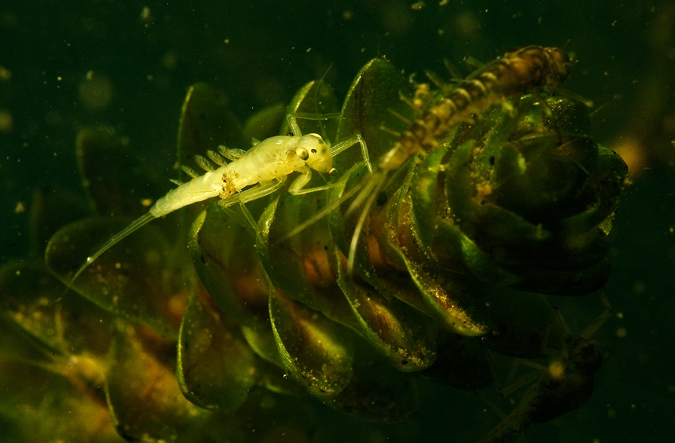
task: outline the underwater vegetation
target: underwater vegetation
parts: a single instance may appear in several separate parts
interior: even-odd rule
[[[337,142],[359,132],[366,142],[376,170],[370,173],[357,146],[334,157],[335,177],[314,174],[308,188],[332,184],[328,190],[295,196],[283,189],[242,206],[223,207],[216,202],[189,206],[128,236],[70,281],[91,251],[147,210],[164,189],[119,136],[103,128],[83,128],[76,137],[77,157],[88,201],[66,194],[36,193],[31,219],[36,245],[49,238],[44,260],[9,263],[0,270],[0,286],[3,297],[0,384],[4,390],[0,411],[11,441],[57,440],[84,441],[211,441],[216,442],[313,441],[315,400],[344,413],[377,422],[402,422],[413,418],[419,407],[418,380],[424,378],[462,390],[488,390],[513,399],[513,406],[480,441],[509,442],[532,424],[545,422],[579,408],[590,398],[602,358],[591,338],[609,316],[609,304],[602,289],[609,275],[608,251],[614,216],[628,171],[618,154],[592,141],[587,106],[557,89],[567,72],[552,85],[537,67],[513,74],[514,65],[498,60],[467,79],[420,84],[406,78],[386,59],[373,59],[357,74],[342,104],[324,81],[311,82],[299,90],[288,106],[264,109],[241,125],[227,109],[221,92],[202,82],[191,86],[183,106],[178,135],[177,165],[191,165],[192,159],[219,147],[246,148],[250,140],[288,133],[286,114],[296,115],[303,134],[316,133]],[[596,294],[606,309],[582,331],[571,331],[547,295],[575,297]],[[423,142],[384,174],[380,160],[405,137]],[[408,137],[406,131],[431,113],[449,124],[429,125],[421,137]],[[452,121],[445,112],[466,113]],[[512,88],[499,87],[513,79]]]

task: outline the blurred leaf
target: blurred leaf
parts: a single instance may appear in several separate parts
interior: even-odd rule
[[[285,123],[286,113],[286,108],[282,103],[277,105],[269,106],[262,109],[248,118],[244,125],[242,138],[250,143],[252,138],[262,140],[279,134],[279,128]]]
[[[63,328],[74,335],[64,337],[57,334],[39,333],[46,332],[42,327],[51,327],[55,330],[59,329],[59,310],[54,311],[39,301],[48,297],[45,293],[49,282],[43,276],[48,275],[56,285],[51,287],[55,293],[60,285],[54,277],[45,272],[40,276],[39,262],[6,264],[0,272],[0,293],[11,298],[0,320],[0,423],[1,428],[0,441],[6,442],[25,441],[55,441],[90,442],[94,440],[104,442],[120,442],[106,407],[102,387],[107,366],[105,359],[81,350],[83,331],[78,329],[79,324],[72,324],[68,309],[63,309]],[[29,282],[37,278],[35,286],[43,290],[33,293]],[[107,321],[99,327],[107,332]],[[91,342],[96,341],[96,331],[93,337],[86,338]],[[17,314],[17,306],[22,306],[21,314]],[[74,415],[70,416],[63,411],[69,411]],[[31,305],[30,300],[37,301]],[[71,349],[76,353],[70,354]]]
[[[295,116],[303,134],[316,133],[333,143],[337,141],[335,138],[339,118],[335,115],[339,112],[339,105],[333,89],[330,85],[321,80],[309,82],[299,89],[291,100],[286,109],[286,114]],[[282,124],[280,134],[285,135],[290,131],[286,117]]]
[[[32,336],[28,334],[11,319],[5,314],[0,317],[0,365],[6,362],[15,360],[21,362],[33,362],[38,366],[42,364],[50,364],[53,360],[49,354],[54,354],[52,350],[44,346]]]
[[[3,357],[0,361],[0,389],[4,393],[0,399],[0,415],[10,418],[14,429],[3,426],[0,441],[14,442],[63,441],[78,443],[88,443],[94,441],[104,443],[119,443],[123,441],[115,431],[110,415],[104,402],[81,391],[58,371],[69,371],[66,360],[57,365],[40,367],[30,363],[19,361],[6,361]],[[16,433],[16,439],[11,439],[12,433]]]
[[[550,112],[543,112],[541,116],[543,127],[554,131],[558,131],[563,134],[573,134],[586,135],[590,133],[591,129],[591,120],[589,116],[589,109],[587,105],[576,100],[566,98],[564,94],[558,97],[554,96],[546,97],[546,104],[550,108]],[[586,164],[587,167],[591,165]]]
[[[489,386],[493,381],[493,372],[482,345],[482,339],[470,338],[455,334],[449,331],[439,331],[437,339],[437,358],[433,365],[420,373],[423,377],[428,377],[438,382],[460,389],[480,389]]]
[[[500,353],[520,358],[540,358],[545,356],[544,340],[556,344],[561,342],[564,333],[561,329],[555,312],[547,298],[540,294],[525,293],[507,288],[499,288],[490,296],[490,306],[492,326],[490,333],[482,337],[482,343],[488,348]]]
[[[243,335],[248,345],[257,355],[264,360],[258,362],[258,366],[260,370],[260,384],[269,390],[276,393],[282,394],[301,395],[306,394],[306,390],[301,386],[286,376],[282,360],[277,345],[276,339],[270,322],[266,324],[257,325],[255,329],[243,326],[241,329]]]
[[[65,288],[40,260],[29,261],[9,263],[0,268],[0,291],[3,295],[2,315],[13,322],[32,337],[52,351],[65,356],[87,352],[101,355],[106,353],[110,344],[109,329],[111,315],[87,300],[71,293],[64,296],[63,292]]]
[[[137,329],[125,322],[119,320],[116,324],[113,334],[113,344],[110,356],[110,365],[105,387],[107,401],[114,424],[120,434],[128,440],[154,442],[166,441],[171,442],[183,435],[199,424],[204,416],[204,411],[199,409],[187,400],[180,391],[173,367],[167,366],[166,362],[175,361],[175,344]]]
[[[524,270],[522,282],[513,287],[517,289],[554,295],[580,296],[589,294],[603,287],[609,278],[610,270],[609,260],[606,257],[599,262],[582,270],[563,270],[543,269],[533,265]]]
[[[56,184],[38,187],[34,190],[30,208],[29,226],[30,230],[31,248],[37,256],[43,256],[48,241],[57,230],[66,225],[77,220],[93,214],[92,208],[83,197],[75,194]]]
[[[145,167],[128,146],[128,142],[110,130],[99,128],[84,128],[77,133],[76,147],[79,165],[84,184],[94,202],[98,213],[102,215],[131,216],[139,216],[148,210],[144,200],[154,200],[166,193],[166,187],[160,186],[157,181],[154,174]]]
[[[166,241],[153,226],[146,226],[110,249],[86,269],[71,286],[76,291],[111,313],[146,324],[165,336],[176,337],[187,298],[186,290],[181,288],[181,275],[176,273]],[[91,246],[99,244],[113,233],[118,232],[126,226],[129,220],[110,217],[83,219],[58,231],[49,242],[46,253],[47,264],[64,281],[69,282],[74,272],[83,264],[84,260],[91,252]]]
[[[468,232],[462,229],[471,238],[475,238],[482,249],[493,253],[502,264],[507,259],[499,256],[511,252],[508,248],[513,248],[515,252],[521,249],[526,250],[539,247],[552,238],[552,233],[539,225],[532,224],[518,215],[497,205],[486,203],[475,208],[473,229]]]
[[[278,395],[262,390],[256,390],[251,392],[248,399],[240,409],[228,414],[213,414],[203,427],[208,429],[215,442],[222,443],[308,443],[317,441],[315,436],[317,421],[315,409],[315,403],[298,396]]]
[[[249,391],[256,383],[258,377],[257,358],[239,332],[236,324],[219,313],[198,295],[192,293],[181,326],[178,349],[178,377],[181,390],[188,399],[200,407],[212,410],[229,411],[237,409],[246,399]]]
[[[242,133],[241,127],[237,119],[231,112],[227,110],[228,100],[224,93],[211,85],[199,82],[190,87],[183,104],[179,125],[177,147],[178,145],[177,160],[180,165],[193,166],[192,161],[195,155],[205,155],[207,150],[217,151],[217,146],[223,144],[231,148],[244,149],[250,147],[250,139],[246,140]]]
[[[251,146],[250,137],[245,137],[238,119],[228,108],[229,100],[222,91],[206,83],[199,82],[192,85],[187,93],[182,107],[177,136],[177,166],[188,166],[201,174],[202,170],[194,161],[195,155],[206,156],[208,150],[218,152],[218,145],[224,145],[230,148],[247,149]],[[180,212],[182,233],[186,234],[189,226],[207,203],[198,203],[185,208]],[[179,169],[175,178],[187,181],[193,179]]]
[[[616,153],[610,149],[602,146],[598,146],[598,153],[597,172],[591,176],[590,180],[592,185],[596,190],[600,203],[599,214],[607,214],[603,222],[610,220],[610,225],[604,227],[608,233],[606,228],[610,227],[614,212],[618,206],[621,193],[627,185],[628,167],[622,158]]]
[[[267,389],[269,391],[278,394],[282,394],[286,396],[307,396],[307,392],[306,389],[287,376],[285,371],[280,364],[277,366],[265,361],[260,361],[260,385]],[[272,333],[272,338],[274,342],[274,337]],[[276,346],[276,343],[272,343]]]
[[[384,422],[404,422],[410,420],[418,411],[418,398],[417,387],[414,379],[391,368],[382,365],[372,364],[356,372],[348,386],[342,391],[329,397],[325,402],[329,405],[344,412],[356,415],[362,418]]]

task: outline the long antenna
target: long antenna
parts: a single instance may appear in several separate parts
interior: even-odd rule
[[[156,218],[151,212],[148,212],[134,221],[121,231],[116,234],[97,249],[93,254],[88,257],[85,262],[76,272],[67,286],[65,293],[71,288],[73,284],[82,273],[97,259],[105,252],[120,241]]]

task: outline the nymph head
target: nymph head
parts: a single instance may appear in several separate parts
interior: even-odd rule
[[[545,47],[544,49],[549,55],[553,65],[553,73],[552,78],[549,79],[550,86],[556,86],[563,82],[568,76],[573,63],[566,52],[558,48],[552,47]]]
[[[332,166],[332,155],[330,149],[330,145],[319,135],[315,133],[311,133],[302,136],[297,144],[296,153],[298,157],[305,161],[306,165],[319,172],[334,174],[335,170]]]

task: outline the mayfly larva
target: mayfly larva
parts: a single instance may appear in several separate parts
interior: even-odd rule
[[[290,174],[297,172],[301,174],[289,185],[288,192],[298,195],[327,189],[333,185],[327,185],[304,189],[312,175],[311,169],[332,175],[337,172],[333,167],[333,157],[359,142],[365,162],[369,164],[367,147],[360,134],[355,134],[332,146],[317,133],[302,135],[294,115],[287,115],[291,135],[270,137],[262,141],[253,140],[253,146],[247,151],[227,148],[219,145],[220,154],[208,151],[209,158],[220,166],[216,169],[208,159],[199,156],[195,159],[197,164],[207,172],[200,176],[192,169],[186,167],[182,168],[193,179],[185,183],[175,182],[180,185],[155,202],[149,211],[112,237],[86,259],[85,263],[78,269],[70,281],[68,289],[85,269],[106,251],[117,243],[153,220],[166,215],[183,207],[215,197],[221,197],[220,206],[227,207],[237,203],[243,204],[267,196],[281,188]],[[226,158],[232,161],[227,163]]]
[[[402,133],[391,149],[380,157],[374,171],[368,174],[358,187],[360,191],[354,190],[347,193],[346,198],[358,193],[348,212],[363,205],[352,239],[349,252],[349,269],[353,268],[354,258],[359,237],[371,207],[384,184],[388,173],[401,167],[403,163],[415,154],[429,152],[441,144],[458,123],[472,121],[493,105],[500,104],[506,107],[510,107],[509,99],[516,99],[528,93],[537,92],[543,89],[555,90],[567,77],[572,63],[568,55],[563,50],[553,47],[527,46],[507,53],[488,64],[460,82],[460,86],[447,91],[445,97],[434,103],[419,116],[406,131]],[[423,97],[411,102],[416,111],[420,111],[424,101]],[[421,85],[417,95],[427,96],[428,85]]]

